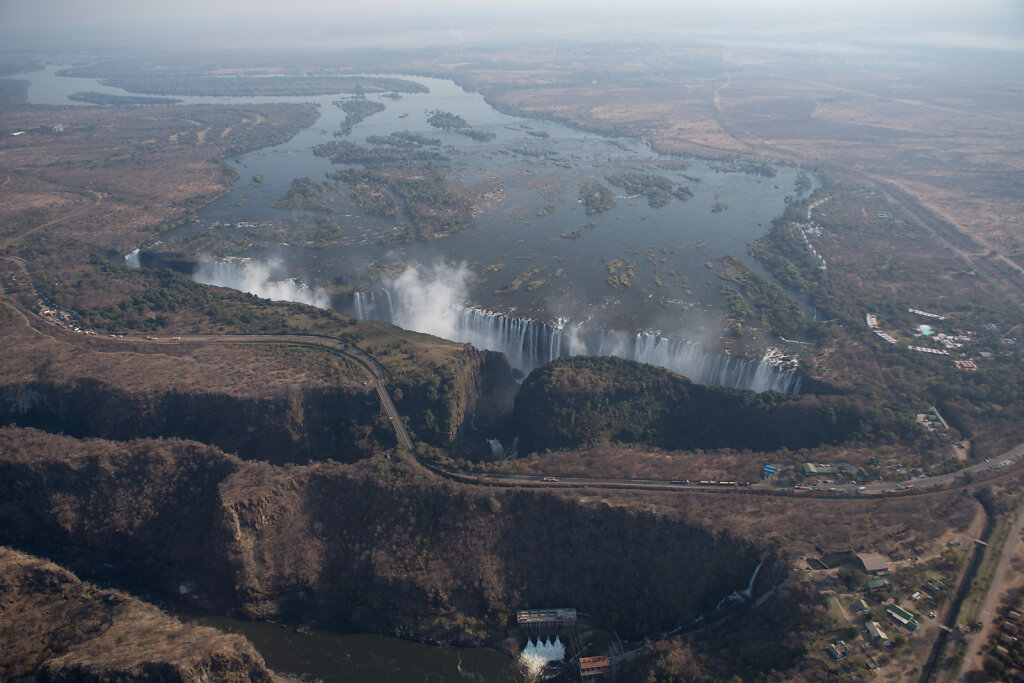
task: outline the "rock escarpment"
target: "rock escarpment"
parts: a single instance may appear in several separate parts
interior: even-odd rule
[[[557,493],[472,487],[417,475],[403,460],[378,458],[351,465],[332,463],[282,467],[241,461],[199,444],[175,441],[141,441],[124,444],[95,440],[83,441],[22,429],[0,429],[0,542],[67,561],[73,568],[108,576],[115,582],[140,573],[147,588],[172,596],[184,580],[208,605],[256,617],[289,616],[436,642],[481,643],[500,636],[516,608],[570,604],[609,622],[623,635],[637,636],[687,623],[747,582],[762,553],[755,545],[671,515],[581,500]]]
[[[243,636],[222,634],[215,629],[181,624],[155,607],[117,591],[105,590],[79,580],[75,575],[53,563],[0,546],[0,658],[0,680],[12,680],[32,676],[39,682],[137,680],[166,681],[226,681],[270,683],[279,679],[265,665],[262,658]]]
[[[329,459],[352,462],[394,444],[393,432],[380,415],[379,400],[373,391],[347,387],[282,390],[263,397],[243,397],[217,392],[133,391],[94,379],[84,378],[65,382],[34,382],[0,387],[0,424],[14,424],[81,437],[92,437],[122,441],[147,437],[184,438],[203,442],[248,459],[282,463]]]

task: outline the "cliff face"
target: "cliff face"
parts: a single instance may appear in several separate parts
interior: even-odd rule
[[[0,542],[55,554],[93,572],[111,564],[115,580],[144,565],[148,589],[173,593],[180,581],[188,581],[211,602],[256,617],[290,615],[430,641],[479,643],[500,634],[517,607],[571,605],[609,621],[623,635],[639,635],[684,624],[745,583],[760,559],[757,547],[673,517],[575,500],[543,492],[483,489],[415,477],[401,462],[378,459],[354,465],[327,464],[281,467],[239,461],[198,445],[174,441],[121,444],[76,440],[33,431],[6,429],[0,437]]]
[[[402,395],[394,401],[399,412],[408,417],[410,429],[416,439],[440,447],[448,446],[464,427],[470,416],[486,420],[493,415],[510,410],[517,387],[507,358],[503,354],[487,351],[478,351],[467,346],[463,362],[455,366],[436,367],[434,372],[418,377],[417,383],[401,382],[397,385]]]
[[[224,584],[235,586],[235,602],[253,615],[266,616],[291,610],[318,613],[322,618],[341,614],[351,626],[437,640],[477,639],[502,626],[517,607],[569,604],[606,618],[625,634],[637,635],[686,623],[746,582],[757,561],[757,548],[674,519],[603,505],[582,505],[548,493],[485,491],[447,484],[406,481],[400,472],[383,480],[352,468],[319,466],[289,473],[252,465],[222,485],[214,547],[223,550],[217,559],[229,574]]]
[[[0,680],[10,680],[31,676],[41,682],[134,680],[171,681],[246,681],[269,682],[277,680],[245,637],[224,634],[212,628],[183,625],[156,608],[127,595],[81,582],[74,574],[52,563],[0,546],[0,668]]]
[[[241,462],[208,446],[185,442],[143,441],[125,444],[99,440],[79,440],[31,430],[0,428],[0,542],[66,562],[85,557],[85,566],[109,562],[116,565],[113,571],[121,575],[146,574],[154,584],[165,578],[170,586],[177,585],[174,579],[203,563],[204,551],[201,541],[218,508],[218,487],[222,481],[241,466]]]
[[[285,390],[260,398],[246,398],[221,393],[149,392],[130,391],[99,380],[85,378],[64,382],[33,382],[0,386],[0,423],[27,426],[74,436],[126,440],[148,437],[181,438],[200,441],[248,459],[282,463],[329,459],[351,462],[394,445],[394,433],[380,416],[379,400],[374,392],[348,387]]]

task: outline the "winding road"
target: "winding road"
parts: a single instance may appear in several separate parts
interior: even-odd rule
[[[954,488],[972,488],[1016,475],[1024,469],[1024,442],[1007,451],[993,462],[978,463],[958,472],[917,479],[912,485],[899,488],[892,482],[877,482],[861,487],[838,484],[828,491],[774,487],[770,483],[754,482],[749,485],[728,485],[648,479],[592,477],[564,477],[495,473],[474,473],[450,470],[419,459],[416,454],[415,445],[386,387],[386,372],[374,358],[354,345],[326,336],[293,334],[283,335],[208,334],[157,338],[143,335],[100,336],[73,332],[57,326],[34,313],[5,292],[2,303],[26,321],[29,326],[41,334],[59,335],[70,341],[76,338],[102,340],[113,348],[126,344],[172,345],[217,343],[248,344],[287,344],[321,348],[353,360],[367,373],[378,395],[382,409],[392,423],[400,449],[399,454],[415,468],[452,480],[475,485],[511,487],[578,488],[647,491],[692,491],[809,498],[854,499],[896,496],[913,496],[944,492]],[[42,300],[36,289],[26,262],[18,257],[4,256],[3,260],[17,264],[38,299]],[[971,471],[970,481],[963,475]]]

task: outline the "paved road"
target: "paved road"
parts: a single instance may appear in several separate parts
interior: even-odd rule
[[[978,650],[995,632],[994,618],[1005,592],[1004,585],[1007,580],[1011,562],[1018,544],[1021,540],[1021,534],[1024,529],[1024,510],[1018,509],[1016,519],[1001,550],[1001,556],[993,577],[985,602],[982,607],[979,618],[983,625],[982,632],[968,636],[968,646],[964,661],[960,670],[961,680],[970,671],[982,668],[983,654]]]
[[[185,335],[167,338],[161,338],[149,336],[123,336],[117,338],[123,341],[146,342],[164,344],[199,343],[281,343],[311,345],[323,347],[343,355],[357,362],[372,378],[370,382],[375,388],[384,410],[393,424],[398,442],[412,454],[414,450],[414,444],[386,388],[386,378],[383,369],[374,359],[359,348],[330,337],[314,335],[242,335],[212,334],[210,335]]]

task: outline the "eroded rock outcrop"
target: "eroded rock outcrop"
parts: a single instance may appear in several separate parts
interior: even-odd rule
[[[79,580],[74,574],[50,562],[0,546],[0,665],[0,680],[33,676],[40,682],[141,680],[162,681],[252,681],[269,683],[278,679],[251,645],[243,636],[224,634],[212,628],[181,624],[155,607],[120,592],[102,589]]]
[[[570,604],[602,617],[625,635],[639,635],[686,623],[746,582],[760,559],[760,550],[750,543],[693,523],[673,514],[579,500],[572,494],[468,486],[418,475],[404,460],[380,458],[351,465],[332,463],[282,467],[241,461],[199,444],[171,440],[122,443],[77,440],[24,429],[3,429],[0,440],[0,542],[61,558],[88,571],[144,575],[147,588],[173,595],[180,581],[190,581],[207,604],[257,617],[286,615],[435,642],[480,643],[501,635],[516,607]]]

